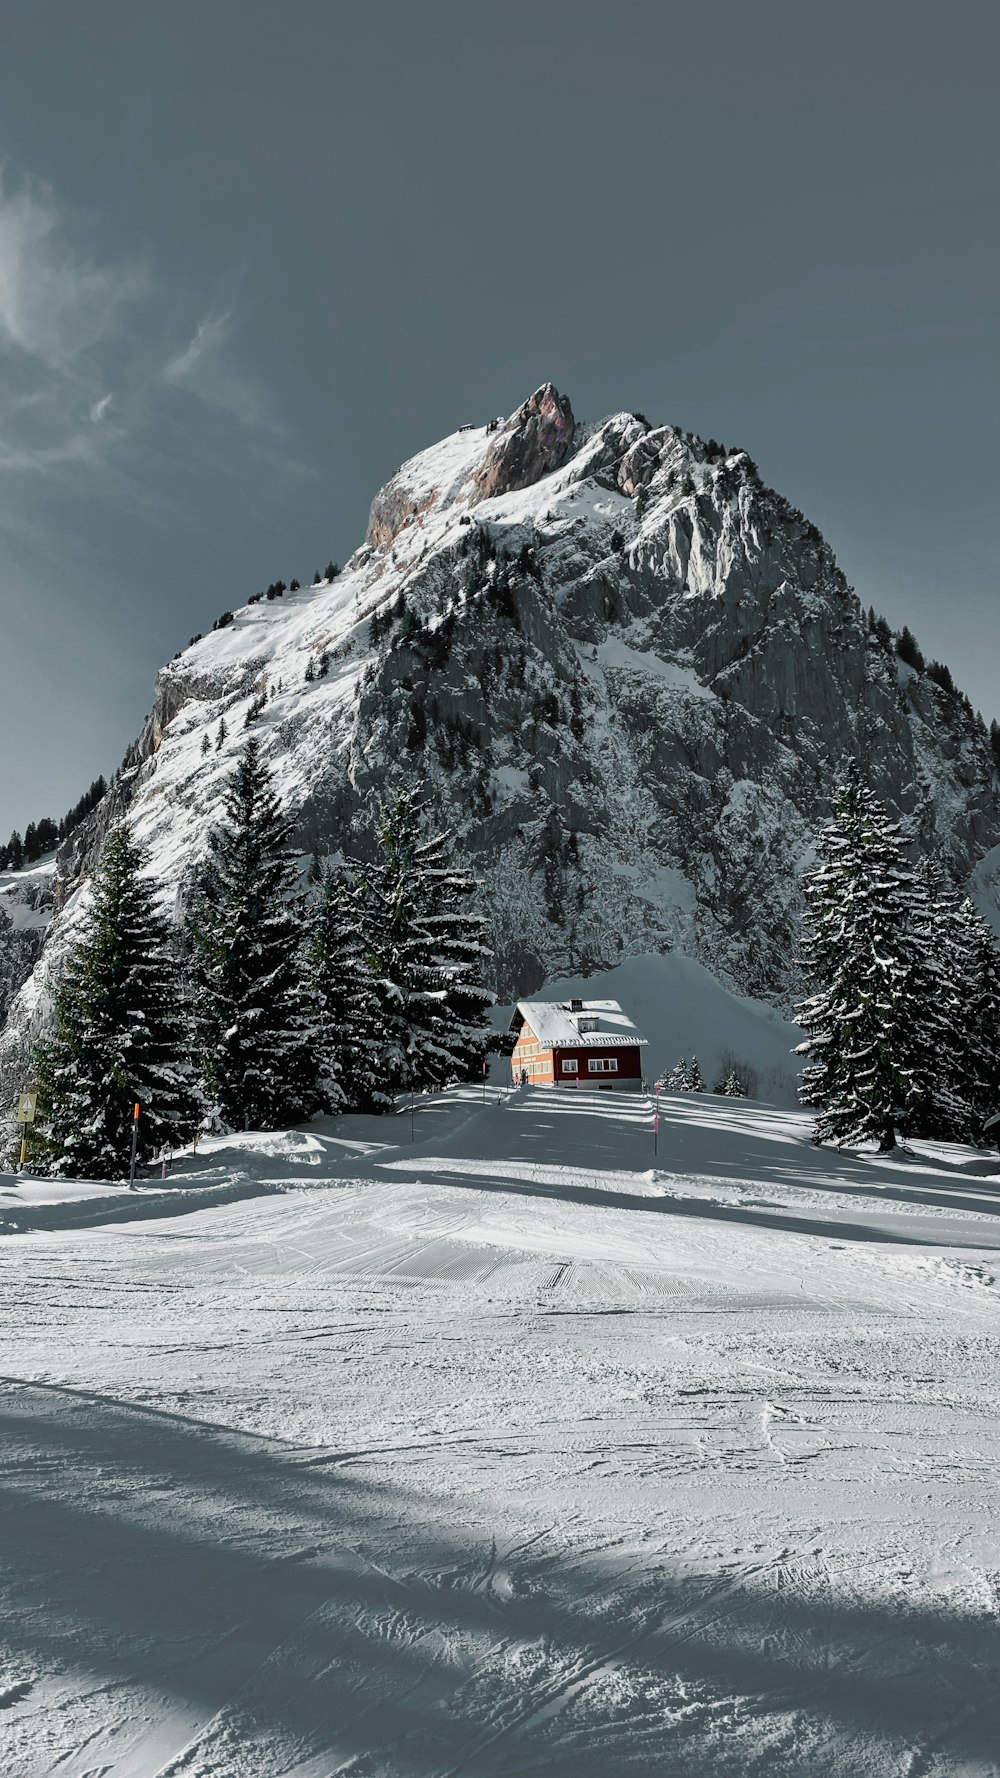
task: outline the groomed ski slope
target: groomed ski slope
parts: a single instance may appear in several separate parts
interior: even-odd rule
[[[287,1136],[219,1140],[173,1177],[183,1214],[152,1181],[134,1221],[29,1229],[54,1196],[4,1179],[3,1202],[21,1202],[19,1231],[0,1241],[3,1323],[0,1536],[0,1766],[8,1778],[482,1778],[500,1774],[922,1778],[1000,1773],[1000,1534],[996,1520],[1000,1183],[993,1156],[942,1146],[890,1161],[813,1149],[800,1115],[706,1097],[665,1099],[656,1162],[645,1102],[595,1093],[522,1092],[501,1105],[465,1089],[400,1120],[323,1120]],[[67,1188],[60,1199],[67,1224],[124,1201],[120,1188]],[[247,1195],[191,1211],[192,1192]]]

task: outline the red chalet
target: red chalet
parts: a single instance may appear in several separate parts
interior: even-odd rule
[[[641,1050],[648,1043],[615,1000],[587,1001],[573,999],[566,1002],[518,1002],[509,1029],[518,1034],[511,1060],[513,1083],[546,1086],[587,1086],[610,1090],[640,1090],[642,1079]]]

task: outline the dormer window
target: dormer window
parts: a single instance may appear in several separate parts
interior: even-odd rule
[[[580,1034],[584,1034],[597,1031],[598,1027],[598,1019],[593,1016],[580,1016],[575,1019],[576,1028]]]

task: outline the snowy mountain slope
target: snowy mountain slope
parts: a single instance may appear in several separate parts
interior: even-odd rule
[[[162,669],[151,715],[104,802],[60,852],[57,898],[69,904],[56,933],[72,930],[75,888],[112,820],[128,811],[170,896],[178,897],[219,808],[223,785],[252,722],[296,818],[303,853],[366,849],[370,801],[393,783],[424,779],[484,883],[503,998],[532,991],[554,974],[582,974],[677,945],[739,989],[787,1005],[795,990],[800,871],[840,760],[860,753],[876,791],[907,823],[916,849],[937,849],[960,881],[1000,839],[1000,813],[988,735],[958,696],[902,666],[866,620],[819,532],[761,481],[748,456],[624,413],[593,426],[575,423],[568,401],[546,385],[505,423],[464,429],[403,465],[373,502],[368,538],[334,581],[248,605]],[[12,1044],[23,1043],[44,977],[14,1009]]]
[[[39,955],[54,909],[53,889],[56,872],[55,855],[51,854],[16,871],[0,871],[0,1024],[5,1017],[11,1003]]]
[[[174,1217],[0,1237],[6,1347],[0,1393],[5,1458],[0,1543],[0,1680],[4,1777],[424,1778],[605,1777],[988,1778],[1000,1743],[996,1399],[1000,1202],[989,1156],[944,1145],[907,1157],[856,1157],[811,1147],[807,1119],[730,1101],[665,1098],[654,1164],[648,1105],[593,1093],[518,1093],[502,1108],[467,1088],[420,1107],[412,1146],[406,1119],[316,1120],[306,1131],[214,1141],[177,1183],[254,1173],[267,1195]]]

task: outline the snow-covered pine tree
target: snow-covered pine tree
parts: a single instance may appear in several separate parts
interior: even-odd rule
[[[108,835],[92,884],[92,897],[81,936],[70,953],[55,995],[55,1030],[35,1052],[35,1077],[39,1092],[39,1117],[32,1138],[32,1164],[61,1176],[118,1179],[129,1174],[134,1103],[140,1103],[137,1156],[144,1161],[166,1144],[177,1147],[192,1137],[203,1109],[191,1061],[191,1014],[169,920],[159,911],[154,884],[142,874],[144,856],[124,824]]]
[[[747,1098],[746,1087],[735,1069],[731,1069],[722,1086],[721,1091],[723,1095],[736,1098]]]
[[[395,1091],[420,1090],[478,1076],[491,1036],[485,1013],[492,997],[479,980],[486,950],[481,918],[464,905],[475,891],[473,881],[449,861],[447,834],[420,837],[430,804],[417,789],[397,794],[383,809],[377,856],[371,864],[358,867],[365,937],[375,978],[382,1026],[385,1075]]]
[[[376,858],[358,868],[358,882],[367,962],[375,982],[380,1040],[379,1074],[390,1094],[420,1090],[445,1078],[451,1055],[440,1040],[443,985],[440,971],[435,968],[431,939],[418,917],[420,885],[412,864],[417,837],[407,828],[408,799],[399,796],[383,810]]]
[[[447,834],[419,837],[430,805],[417,788],[395,796],[384,806],[376,861],[357,868],[365,933],[383,1024],[383,1076],[392,1093],[419,1090],[479,1077],[491,1034],[485,1016],[492,996],[482,985],[482,961],[489,951],[482,940],[483,920],[466,905],[475,892],[474,880],[450,862]]]
[[[689,1065],[686,1059],[681,1057],[667,1076],[665,1083],[667,1090],[674,1092],[689,1091],[691,1074]]]
[[[384,1076],[379,1007],[375,978],[367,958],[361,920],[361,899],[357,884],[344,869],[320,873],[317,898],[312,911],[309,960],[322,1011],[318,1052],[323,1092],[331,1108],[352,1111],[382,1111],[391,1104],[391,1089]]]
[[[474,905],[479,887],[475,879],[455,862],[449,833],[438,833],[419,847],[416,857],[429,893],[428,907],[421,920],[430,935],[444,991],[439,1009],[441,1042],[452,1059],[444,1080],[480,1080],[493,1037],[487,1011],[496,997],[483,983],[492,955],[486,939],[486,921]]]
[[[968,899],[958,901],[953,917],[960,960],[961,999],[956,1087],[971,1114],[966,1140],[978,1142],[983,1139],[983,1121],[1000,1109],[1000,955],[993,932]]]
[[[844,783],[835,791],[832,815],[816,841],[821,862],[806,881],[808,912],[805,957],[820,990],[800,1006],[797,1017],[810,1036],[795,1052],[812,1058],[803,1075],[801,1098],[818,1109],[814,1138],[845,1144],[876,1140],[882,1153],[894,1149],[897,1129],[906,1126],[917,1094],[912,1039],[912,1007],[907,994],[911,876],[898,845],[898,829],[863,782],[858,764],[852,763]]]
[[[969,939],[959,915],[961,901],[936,860],[923,858],[914,869],[910,891],[911,907],[907,949],[906,1026],[913,1077],[912,1101],[905,1124],[906,1134],[961,1142],[974,1138],[975,1124],[970,1095],[976,1071],[976,1036],[968,1030],[966,1007],[975,990],[975,969]]]
[[[225,1122],[232,1127],[283,1128],[311,1115],[321,1102],[318,1058],[319,1006],[308,975],[302,937],[305,920],[295,856],[290,846],[291,824],[282,814],[257,739],[250,739],[230,780],[225,801],[225,821],[210,834],[206,860],[197,874],[188,910],[188,929],[200,1049],[207,1086]]]
[[[687,1089],[690,1092],[704,1093],[706,1089],[697,1058],[693,1055],[688,1074],[689,1078]]]

